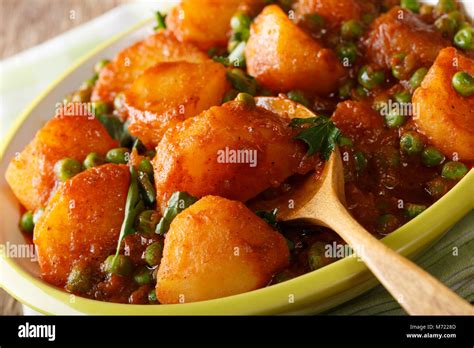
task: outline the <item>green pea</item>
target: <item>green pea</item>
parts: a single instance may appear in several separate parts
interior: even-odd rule
[[[310,14],[305,14],[303,17],[303,22],[308,29],[312,32],[317,32],[323,29],[325,25],[325,21],[323,17],[322,17],[316,13],[308,13]]]
[[[368,94],[368,90],[363,87],[364,86],[358,85],[355,89],[355,94],[354,96],[356,100],[364,99],[367,98]]]
[[[346,99],[350,98],[352,89],[354,86],[354,81],[352,80],[346,80],[339,88],[339,97],[342,99]]]
[[[468,168],[463,163],[455,161],[451,161],[444,164],[441,175],[444,178],[454,180],[459,180],[464,177],[467,173],[468,172]]]
[[[444,13],[448,13],[457,9],[456,0],[439,0],[436,6],[436,12],[439,14]]]
[[[428,16],[432,15],[434,8],[432,5],[424,4],[423,3],[420,7],[420,12],[419,10],[420,15],[424,16]]]
[[[254,107],[255,105],[255,101],[253,96],[247,93],[239,93],[236,98],[235,100],[244,105],[250,107]]]
[[[96,117],[106,114],[111,110],[109,110],[109,106],[107,103],[99,101],[92,103],[92,111],[94,114]]]
[[[138,170],[145,173],[151,178],[153,177],[154,171],[151,161],[149,159],[145,158],[146,159],[142,159],[140,163],[139,162]]]
[[[139,214],[136,224],[137,231],[146,234],[150,234],[154,233],[156,226],[160,220],[160,216],[157,211],[153,210],[146,210]]]
[[[459,25],[455,18],[451,17],[448,15],[444,15],[440,17],[434,22],[435,27],[446,37],[450,37],[455,34],[456,31]]]
[[[140,267],[140,268],[136,270],[133,276],[134,279],[137,284],[141,286],[144,285],[151,283],[152,279],[151,273],[149,269],[145,267]]]
[[[148,298],[149,302],[157,302],[158,300],[157,301],[156,291],[157,290],[154,289],[150,290],[148,294]]]
[[[340,60],[345,67],[350,66],[355,63],[355,62],[357,58],[357,46],[352,42],[347,42],[349,43],[344,43],[337,46],[336,51],[337,54]]]
[[[420,9],[420,5],[417,0],[401,0],[401,4],[400,2],[401,7],[409,10],[416,13],[419,13]]]
[[[395,216],[391,214],[384,214],[377,219],[376,226],[376,230],[379,234],[386,235],[392,232],[397,228],[398,228],[400,224],[398,218]]]
[[[427,207],[426,205],[418,204],[407,203],[405,206],[404,212],[407,217],[411,219],[422,213],[423,211],[427,209]]]
[[[325,244],[321,242],[315,242],[315,243],[311,245],[310,249],[308,251],[308,263],[311,270],[315,270],[320,268],[330,263],[330,261],[325,255]]]
[[[161,242],[154,242],[147,247],[145,251],[145,261],[146,261],[148,265],[153,267],[159,265],[161,261],[163,250],[163,243]]]
[[[301,91],[297,90],[292,90],[287,93],[288,98],[296,102],[305,106],[305,107],[309,107],[309,103],[310,104],[308,100]]]
[[[108,256],[104,263],[104,272],[123,276],[130,276],[133,271],[134,266],[131,260],[128,256],[118,254],[116,260],[114,255]],[[114,260],[115,259],[115,263]]]
[[[392,109],[394,110],[390,110],[388,114],[384,116],[386,125],[390,128],[394,128],[402,126],[405,122],[406,121],[406,117],[405,116],[400,114],[396,109]]]
[[[74,159],[70,158],[64,158],[56,163],[55,167],[55,171],[57,178],[61,181],[65,181],[73,177],[82,171],[82,164],[78,161]]]
[[[445,156],[439,151],[435,148],[430,146],[424,149],[421,154],[422,163],[426,166],[428,167],[432,167],[440,165],[445,159]]]
[[[156,151],[154,150],[148,150],[145,155],[147,157],[150,159],[153,159],[156,155]]]
[[[436,178],[426,183],[426,190],[434,199],[438,199],[440,198],[448,191],[449,187],[447,183],[444,179],[440,177],[436,177]]]
[[[71,271],[68,276],[66,284],[66,288],[69,292],[78,293],[87,293],[92,287],[92,272],[90,268],[81,263],[77,263],[72,267]]]
[[[400,163],[400,154],[398,149],[393,146],[387,145],[386,145],[379,148],[381,149],[376,152],[376,157],[377,163],[383,167],[384,168],[397,167]]]
[[[91,153],[89,153],[84,160],[83,163],[84,168],[88,169],[99,166],[105,163],[105,159],[100,154],[93,152]]]
[[[368,161],[367,160],[363,152],[359,151],[358,151],[354,153],[355,166],[357,171],[360,172],[364,171],[366,169]]]
[[[398,92],[394,94],[394,97],[395,101],[401,104],[403,103],[407,104],[411,102],[412,98],[412,96],[410,92],[406,90],[403,91],[399,92]]]
[[[231,89],[225,93],[223,98],[222,103],[224,103],[235,99],[239,93],[238,91],[234,89]]]
[[[86,102],[90,101],[90,98],[92,93],[92,89],[80,89],[80,90],[73,93],[71,98],[71,102]]]
[[[31,211],[27,211],[21,216],[20,221],[20,226],[21,230],[25,232],[32,233],[34,229],[35,224],[33,218],[33,214]]]
[[[419,69],[415,71],[415,72],[410,79],[410,84],[413,89],[415,89],[419,87],[420,86],[428,71],[428,69],[426,68],[419,68]]]
[[[457,93],[464,97],[469,97],[474,94],[474,77],[468,73],[463,71],[455,73],[452,79],[452,85],[454,89],[455,89]]]
[[[415,132],[408,132],[404,134],[403,134],[401,138],[400,139],[400,149],[409,155],[416,155],[420,154],[423,150],[424,144],[420,136]]]
[[[385,81],[385,74],[383,70],[374,71],[376,70],[374,70],[370,67],[366,65],[359,70],[358,76],[358,80],[361,85],[369,90],[379,86]]]
[[[363,32],[363,27],[362,25],[359,21],[355,20],[351,20],[344,22],[341,27],[341,34],[343,38],[348,40],[355,39],[356,39],[362,36]]]
[[[470,27],[466,27],[458,31],[454,37],[454,44],[458,47],[465,50],[474,50],[474,28]]]
[[[99,74],[104,67],[110,63],[110,60],[106,59],[103,59],[99,61],[94,65],[94,72],[98,74]]]
[[[399,53],[394,55],[391,61],[392,75],[396,78],[400,80],[403,79],[404,74],[405,72],[405,68],[404,63],[406,56],[407,55],[403,53]]]
[[[129,159],[129,149],[127,148],[116,148],[109,150],[106,155],[106,160],[111,163],[118,164],[127,164]]]
[[[250,17],[246,14],[242,12],[237,12],[231,19],[230,24],[233,31],[238,32],[243,32],[249,29],[252,21]]]
[[[257,92],[258,84],[254,78],[246,74],[243,70],[236,68],[227,71],[227,78],[231,83],[232,85],[237,91],[247,93],[254,96]]]
[[[338,140],[338,145],[341,146],[345,146],[352,147],[353,145],[353,143],[351,139],[347,137],[343,136],[340,136]]]

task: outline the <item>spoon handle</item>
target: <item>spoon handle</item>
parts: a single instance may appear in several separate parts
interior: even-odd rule
[[[400,255],[375,238],[368,232],[354,219],[340,202],[336,201],[331,209],[326,210],[325,223],[339,234],[354,250],[383,285],[409,314],[414,315],[474,315],[474,307],[428,273],[406,258]]]

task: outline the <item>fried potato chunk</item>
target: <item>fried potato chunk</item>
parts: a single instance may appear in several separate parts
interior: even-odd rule
[[[293,140],[295,133],[289,125],[289,119],[284,119],[273,113],[258,107],[249,107],[236,101],[232,101],[220,106],[212,108],[195,117],[191,118],[168,130],[157,148],[157,154],[153,161],[157,198],[163,212],[169,199],[175,191],[184,191],[196,197],[202,197],[208,195],[216,195],[240,201],[246,201],[268,188],[277,186],[294,173],[304,174],[313,169],[318,156],[305,157],[305,147],[301,142]]]
[[[172,62],[160,63],[149,69],[137,79],[125,94],[124,102],[130,121],[129,132],[140,139],[146,146],[156,146],[167,129],[188,118],[196,115],[212,106],[220,104],[228,85],[226,77],[226,70],[222,64],[209,60],[201,63],[179,62]]]
[[[206,54],[201,51],[193,45],[179,42],[171,32],[161,31],[141,41],[136,43],[120,52],[111,63],[107,64],[100,72],[98,80],[95,85],[92,95],[92,101],[97,101],[112,102],[117,94],[128,89],[135,79],[147,69],[155,65],[160,62],[171,61],[182,61],[199,62],[209,59]]]
[[[242,8],[248,11],[253,12],[263,4],[264,0],[183,0],[180,5],[174,7],[166,17],[167,28],[174,33],[179,40],[185,42],[191,42],[203,50],[207,50],[214,47],[226,47],[230,29],[230,20],[235,13]]]
[[[38,254],[38,259],[43,280],[61,287],[65,284],[74,262],[86,259],[90,262],[100,262],[115,250],[124,214],[124,210],[130,179],[130,175],[128,167],[124,165],[106,164],[81,173],[61,185],[47,206],[35,227],[34,234],[34,241]]]
[[[397,6],[379,17],[372,23],[370,31],[364,42],[368,59],[375,62],[382,67],[391,68],[391,60],[393,56],[399,53],[412,55],[418,66],[428,66],[432,64],[436,58],[440,50],[447,46],[451,45],[449,41],[443,38],[440,32],[432,25],[425,23],[420,17],[408,10],[403,9]]]
[[[245,54],[249,74],[255,77],[260,84],[274,92],[285,92],[295,89],[299,89],[309,93],[325,95],[335,90],[339,79],[345,75],[345,71],[333,51],[325,48],[293,23],[277,5],[270,5],[265,8],[252,24],[250,37],[247,44]]]
[[[448,157],[452,157],[456,152],[461,160],[474,161],[474,124],[473,120],[474,110],[474,96],[464,97],[457,93],[452,85],[452,79],[454,74],[459,71],[465,71],[474,76],[474,60],[467,57],[454,48],[445,48],[441,52],[418,89],[414,92],[413,101],[415,115],[414,120],[421,133],[427,136],[432,143]]]
[[[308,14],[316,13],[324,18],[327,28],[333,29],[339,27],[344,22],[352,19],[359,20],[362,18],[363,14],[376,12],[375,1],[359,0],[298,0],[294,6],[297,18],[300,18]]]
[[[112,148],[117,147],[118,143],[110,137],[106,130],[98,120],[82,116],[57,116],[48,121],[42,129],[38,131],[35,137],[20,154],[12,159],[6,171],[6,179],[12,190],[23,206],[32,211],[45,206],[56,184],[56,177],[54,171],[54,167],[57,161],[67,157],[75,159],[82,162],[91,151],[104,155]]]
[[[213,299],[242,293],[260,288],[268,284],[274,274],[287,266],[289,261],[289,252],[284,237],[273,229],[263,220],[258,217],[242,203],[215,196],[206,196],[182,212],[174,219],[166,236],[163,256],[158,273],[156,291],[160,303],[185,303]]]

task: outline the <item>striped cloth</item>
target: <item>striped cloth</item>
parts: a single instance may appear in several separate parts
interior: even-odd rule
[[[153,10],[157,3],[144,1],[121,6],[79,27],[40,45],[0,62],[0,140],[4,137],[14,119],[31,100],[66,69],[76,59],[89,51],[95,46],[114,35],[124,30],[123,22],[130,25],[153,15]],[[474,301],[474,212],[471,212],[445,235],[439,242],[421,257],[417,261],[421,266],[461,295],[470,301]],[[379,286],[369,292],[328,312],[328,314],[341,315],[402,314],[405,313],[387,292]],[[453,255],[453,248],[458,248],[457,256]],[[168,5],[174,1],[166,0]]]

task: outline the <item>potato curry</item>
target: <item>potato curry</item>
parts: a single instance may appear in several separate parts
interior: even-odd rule
[[[355,218],[372,233],[381,238],[417,216],[452,188],[468,171],[474,161],[474,27],[455,0],[441,0],[435,7],[412,0],[185,0],[165,15],[158,12],[153,34],[118,53],[112,60],[100,60],[94,67],[94,75],[64,99],[52,117],[8,167],[5,177],[22,207],[20,229],[35,243],[42,279],[69,292],[92,299],[131,304],[186,303],[234,295],[282,282],[338,260],[326,253],[327,245],[344,242],[324,227],[288,224],[278,219],[278,211],[252,211],[249,201],[269,199],[289,190],[305,175],[320,170],[337,145],[343,157],[347,206]],[[256,101],[261,96],[288,99],[313,111],[315,118],[295,118],[260,107]]]

